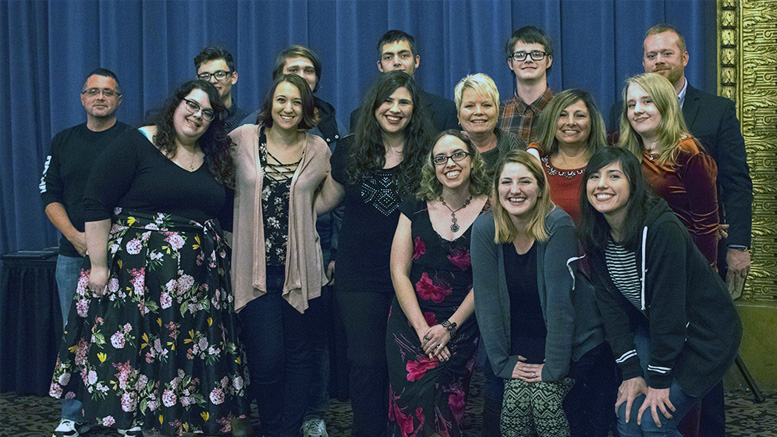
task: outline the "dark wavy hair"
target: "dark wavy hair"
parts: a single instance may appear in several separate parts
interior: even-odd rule
[[[450,129],[441,133],[431,142],[432,146],[430,148],[422,168],[422,178],[420,183],[420,187],[417,193],[417,197],[430,201],[439,199],[442,194],[443,187],[436,173],[436,166],[433,161],[434,155],[434,146],[442,139],[447,136],[452,136],[459,139],[465,144],[471,164],[469,180],[469,192],[472,196],[489,195],[491,192],[491,181],[485,169],[485,164],[477,148],[467,136],[457,129]]]
[[[393,71],[382,74],[367,92],[359,109],[359,114],[355,125],[352,130],[354,134],[348,154],[347,163],[348,174],[352,182],[356,182],[369,173],[384,168],[386,150],[383,142],[382,129],[374,114],[376,109],[399,88],[404,87],[410,93],[413,104],[413,112],[410,120],[404,131],[403,161],[396,178],[400,193],[404,195],[415,193],[419,187],[423,163],[431,144],[432,127],[429,112],[421,100],[420,89],[412,77],[403,71]]]
[[[316,53],[311,49],[307,47],[299,45],[292,45],[282,51],[276,56],[274,69],[272,75],[273,81],[282,75],[287,59],[292,58],[303,57],[309,60],[313,65],[316,77],[316,86],[312,91],[315,93],[318,89],[321,81],[322,67],[320,59]]]
[[[301,130],[307,130],[312,128],[316,125],[315,120],[313,95],[306,81],[296,74],[280,74],[274,81],[267,95],[257,118],[257,124],[261,124],[270,129],[273,124],[272,113],[274,94],[278,86],[284,82],[288,82],[295,86],[299,91],[302,102],[302,116],[298,128]]]
[[[588,201],[586,185],[591,176],[606,166],[619,161],[624,174],[629,183],[629,197],[626,207],[626,221],[623,242],[628,250],[637,250],[640,243],[640,234],[647,211],[658,199],[644,178],[640,162],[634,155],[625,148],[614,146],[606,146],[594,153],[590,158],[583,174],[583,180],[579,198],[581,221],[577,229],[578,236],[586,251],[599,251],[604,250],[610,237],[610,227],[603,214],[597,211]]]
[[[230,187],[234,187],[235,170],[230,153],[233,143],[227,135],[225,124],[226,108],[221,102],[218,91],[211,83],[201,80],[191,80],[181,85],[165,102],[162,108],[152,120],[157,129],[154,139],[155,145],[169,158],[174,158],[177,152],[176,135],[174,123],[174,114],[186,96],[195,89],[199,89],[207,94],[212,108],[214,112],[214,116],[207,129],[198,140],[197,143],[204,154],[204,162],[211,174],[221,183]]]

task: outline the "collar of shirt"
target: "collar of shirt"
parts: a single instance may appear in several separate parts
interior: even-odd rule
[[[524,114],[526,110],[529,109],[537,116],[547,105],[553,97],[553,93],[550,87],[546,87],[546,89],[540,97],[536,100],[530,104],[525,103],[518,95],[516,90],[515,99],[518,105],[519,112]]]
[[[683,107],[687,91],[688,81],[684,77],[684,83],[683,87],[678,95],[678,97],[680,104],[681,108]]]

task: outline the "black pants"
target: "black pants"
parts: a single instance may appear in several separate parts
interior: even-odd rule
[[[256,399],[262,427],[263,433],[269,436],[297,436],[302,423],[303,415],[308,404],[313,368],[310,350],[310,333],[313,328],[308,313],[301,314],[288,303],[281,295],[284,281],[283,266],[278,268],[267,268],[267,294],[251,301],[239,314],[242,326],[241,337],[246,350],[250,375],[249,395]]]
[[[353,417],[352,436],[357,437],[367,436],[372,437],[380,437],[386,435],[388,424],[388,378],[385,339],[388,314],[395,293],[354,292],[345,292],[337,290],[338,305],[342,314],[347,340],[347,354],[350,367],[349,384]]]
[[[570,368],[570,377],[575,378],[575,384],[564,400],[564,408],[570,427],[571,436],[576,437],[581,436],[606,437],[609,431],[614,428],[616,421],[614,410],[619,384],[619,379],[617,367],[608,343],[602,343],[582,356],[580,360],[572,362]]]

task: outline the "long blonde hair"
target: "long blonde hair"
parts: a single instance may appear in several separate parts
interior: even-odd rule
[[[546,175],[541,166],[540,161],[524,150],[516,149],[508,153],[499,161],[494,174],[492,196],[495,201],[493,206],[495,225],[495,243],[502,244],[513,241],[520,232],[524,232],[530,237],[538,241],[543,242],[549,238],[545,225],[546,216],[552,211],[555,206],[550,198],[550,190]],[[527,226],[521,230],[516,228],[508,213],[501,204],[498,193],[498,187],[502,172],[508,163],[517,163],[525,166],[534,177],[538,185],[538,197],[533,209]]]
[[[658,73],[643,73],[627,79],[622,91],[623,106],[620,118],[620,124],[619,145],[629,150],[641,161],[643,155],[644,145],[641,137],[633,128],[629,122],[627,96],[628,90],[631,85],[638,85],[651,97],[658,111],[661,115],[661,119],[656,129],[658,141],[655,150],[658,154],[657,163],[661,165],[668,163],[675,164],[679,141],[690,136],[678,99],[676,91],[668,79]]]

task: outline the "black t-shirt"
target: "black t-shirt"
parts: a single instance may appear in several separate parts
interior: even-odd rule
[[[400,214],[399,208],[402,198],[398,192],[395,176],[401,165],[386,169],[375,170],[358,181],[351,181],[346,168],[350,142],[344,142],[345,147],[337,147],[331,159],[332,177],[344,187],[345,195],[343,203],[344,215],[338,241],[338,249],[336,261],[336,282],[338,290],[357,292],[378,292],[393,293],[393,286],[390,276],[389,260],[392,242]]]
[[[195,171],[190,172],[178,166],[160,151],[138,130],[133,129],[116,139],[105,151],[97,162],[88,182],[84,196],[84,205],[85,221],[97,221],[111,218],[114,208],[119,207],[132,211],[155,213],[159,212],[176,215],[203,223],[207,220],[224,216],[228,193],[227,188],[217,182],[204,164]]]
[[[79,231],[84,232],[83,200],[84,192],[91,170],[102,152],[113,140],[130,127],[124,123],[116,122],[112,127],[104,131],[96,132],[89,130],[85,123],[61,131],[52,139],[50,153],[47,157],[44,167],[39,187],[44,207],[52,203],[61,203],[64,207],[69,219],[74,227]],[[66,256],[75,257],[81,256],[69,241],[63,236],[60,240],[60,246],[59,253]]]
[[[512,242],[503,245],[505,272],[510,302],[511,355],[519,354],[527,358],[527,362],[535,364],[543,364],[545,357],[545,341],[547,334],[540,301],[537,279],[537,242],[524,255],[518,255]]]

